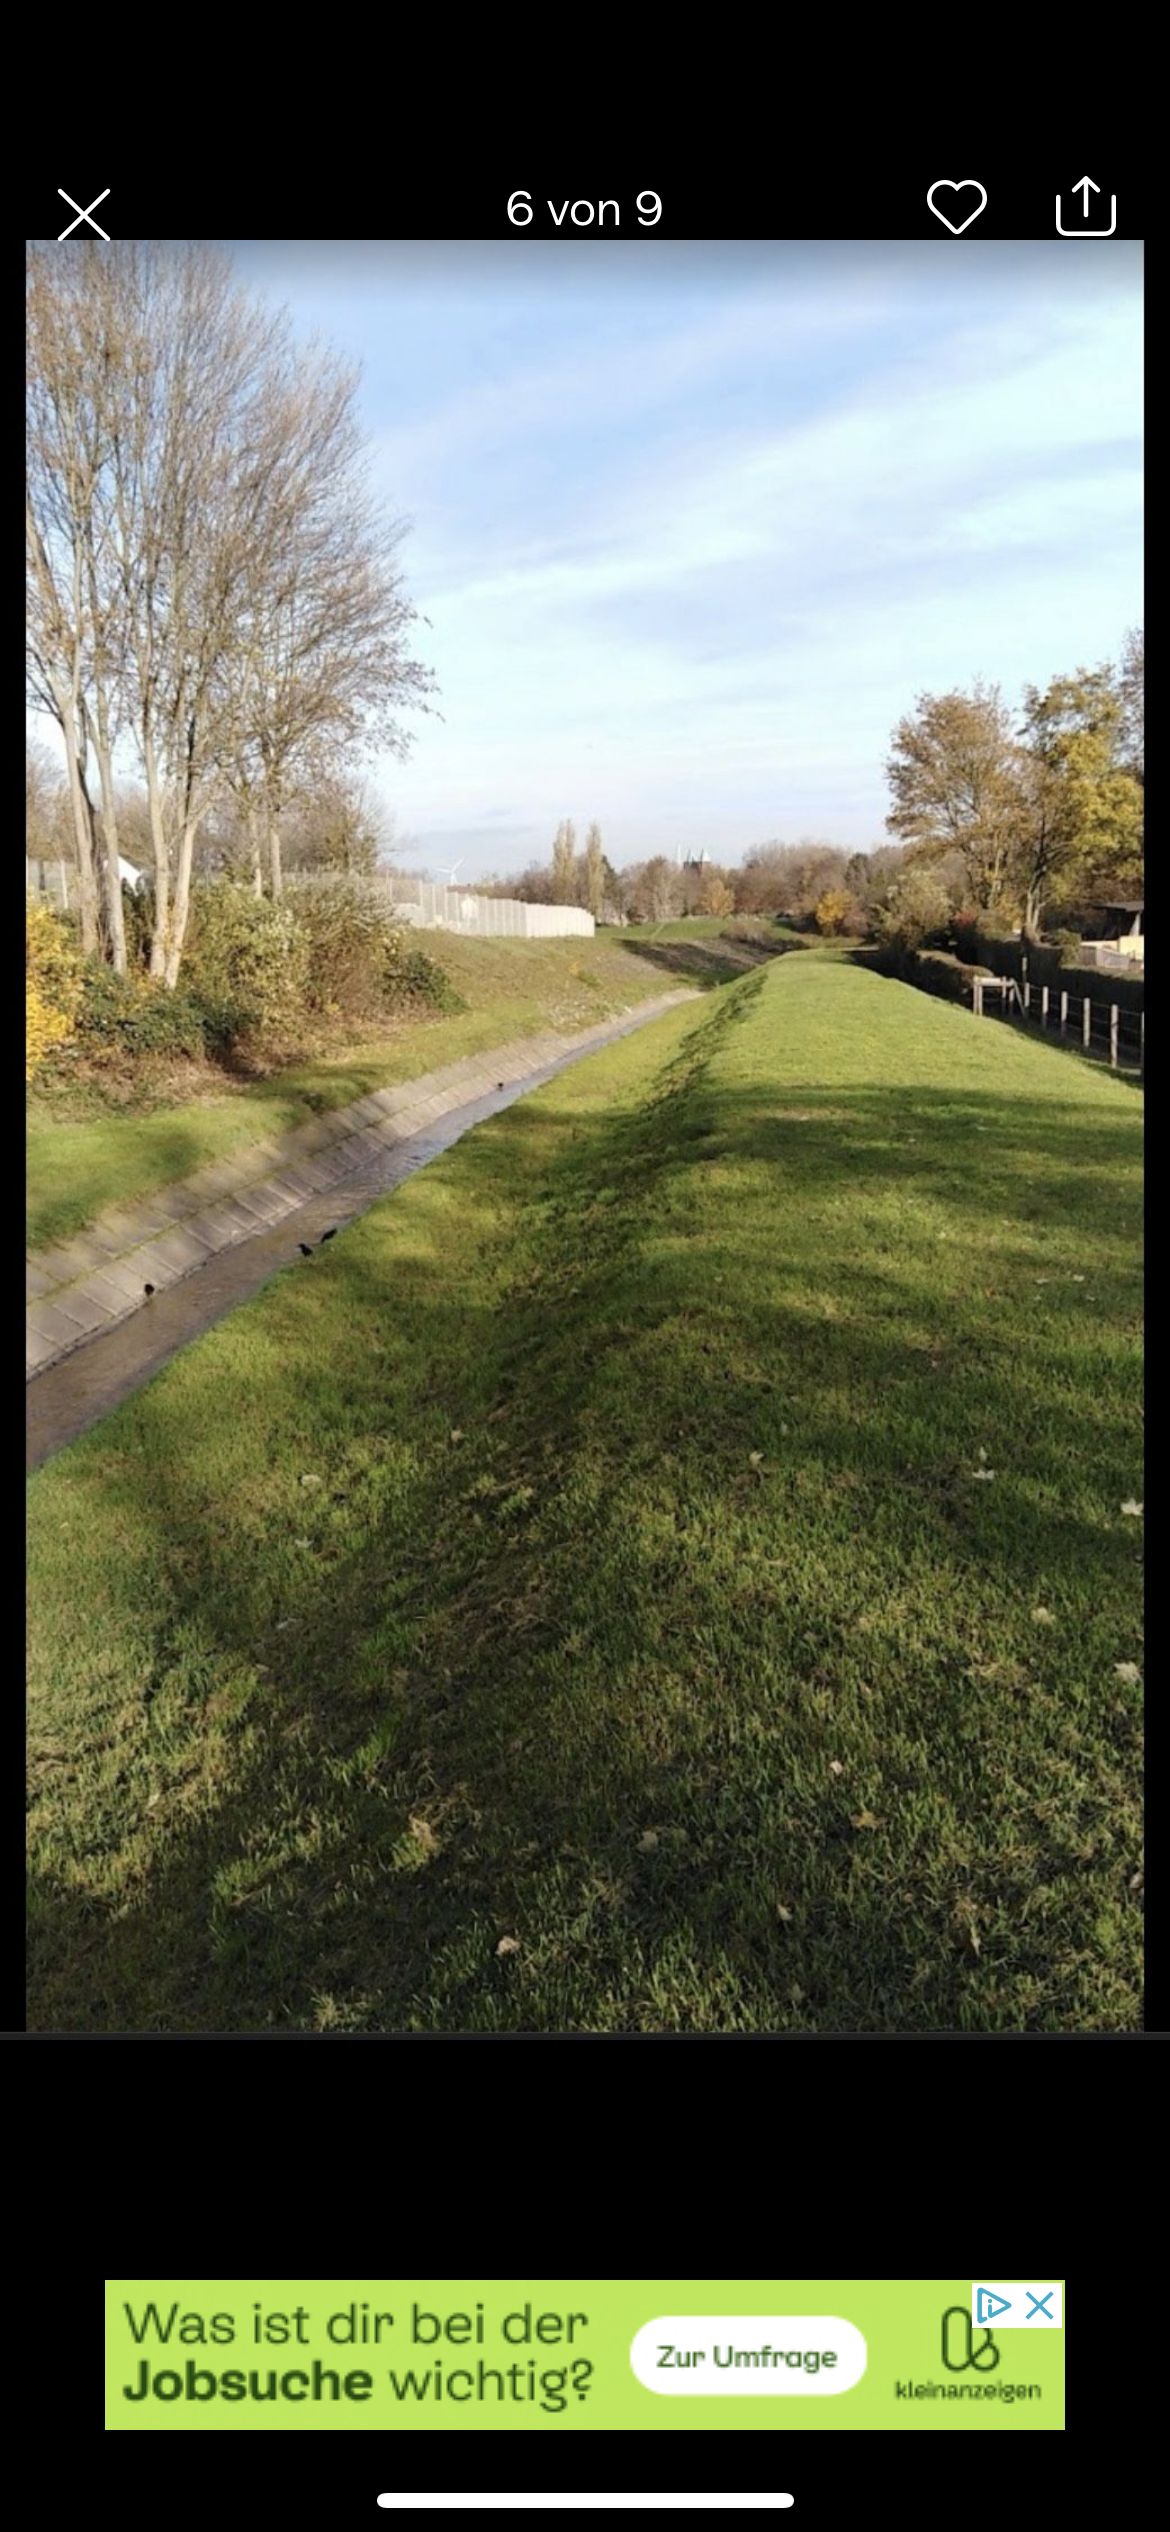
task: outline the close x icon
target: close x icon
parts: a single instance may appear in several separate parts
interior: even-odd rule
[[[1000,2363],[1001,2351],[990,2330],[982,2331],[977,2345],[970,2313],[964,2305],[947,2308],[942,2317],[941,2345],[942,2361],[947,2370],[956,2373],[972,2369],[982,2373],[992,2372]]]

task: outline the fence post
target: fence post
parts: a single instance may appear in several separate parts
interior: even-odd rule
[[[973,981],[974,1008],[976,1016],[982,1016],[982,981],[976,977]]]
[[[1140,1016],[1140,1068],[1144,1078],[1144,1008]]]
[[[1110,1065],[1116,1068],[1118,1060],[1118,1022],[1119,1006],[1113,1005],[1110,1009]]]
[[[1065,1034],[1067,1028],[1068,1008],[1068,990],[1062,989],[1060,999],[1060,1025],[1061,1035]]]
[[[1045,984],[1042,988],[1042,1003],[1041,1012],[1042,1024],[1047,1025],[1049,1000],[1049,987]]]
[[[1085,995],[1083,999],[1083,1043],[1086,1050],[1090,1048],[1091,1016],[1091,1003],[1089,995]]]
[[[1030,1016],[1030,993],[1031,989],[1029,984],[1026,981],[1023,988],[1023,997],[1025,1017]]]

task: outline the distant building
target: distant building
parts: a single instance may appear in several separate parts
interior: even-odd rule
[[[1087,964],[1130,970],[1144,967],[1144,900],[1114,900],[1090,906],[1087,910],[1088,921],[1094,926],[1093,938],[1082,938],[1082,956]]]
[[[74,901],[76,893],[76,883],[73,866],[61,860],[40,860],[26,856],[26,896],[43,896],[67,912]],[[120,856],[118,865],[120,881],[136,890],[145,883],[146,874]]]

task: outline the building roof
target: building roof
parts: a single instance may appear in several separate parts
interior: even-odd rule
[[[1110,898],[1089,901],[1094,908],[1110,912],[1133,913],[1144,913],[1144,900],[1124,900]]]

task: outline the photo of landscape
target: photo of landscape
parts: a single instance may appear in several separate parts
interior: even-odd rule
[[[27,252],[28,2027],[39,2034],[570,2035],[1115,2034],[1142,2028],[1142,1136],[1144,1016],[1141,249],[1116,235],[1012,244],[944,232],[923,243],[685,242],[623,235],[474,242],[141,243],[78,233]]]

